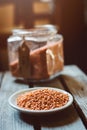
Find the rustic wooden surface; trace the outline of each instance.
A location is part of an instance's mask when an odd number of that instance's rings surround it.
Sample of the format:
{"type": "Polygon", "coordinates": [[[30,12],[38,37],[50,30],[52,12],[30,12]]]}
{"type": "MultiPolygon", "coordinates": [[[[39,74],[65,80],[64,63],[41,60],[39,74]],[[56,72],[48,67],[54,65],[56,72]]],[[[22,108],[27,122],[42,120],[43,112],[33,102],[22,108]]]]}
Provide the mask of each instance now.
{"type": "Polygon", "coordinates": [[[67,72],[68,70],[67,66],[65,72],[63,72],[62,78],[62,82],[66,89],[67,90],[72,93],[72,96],[73,94],[75,100],[75,104],[74,104],[77,109],[77,110],[83,121],[86,126],[87,129],[87,76],[79,69],[75,66],[72,66],[70,70],[69,69],[69,73],[67,72]]]}
{"type": "Polygon", "coordinates": [[[25,82],[18,80],[17,79],[11,76],[10,72],[2,73],[0,73],[0,130],[78,130],[86,130],[87,128],[87,76],[76,66],[65,66],[64,70],[63,71],[60,76],[51,81],[43,83],[36,83],[32,86],[34,87],[39,86],[47,86],[59,88],[64,89],[68,91],[73,95],[74,99],[74,103],[68,108],[60,112],[51,114],[49,115],[44,115],[40,116],[40,115],[35,116],[22,113],[20,113],[9,106],[8,101],[9,96],[15,92],[21,89],[24,89],[30,87],[26,80],[25,82]]]}

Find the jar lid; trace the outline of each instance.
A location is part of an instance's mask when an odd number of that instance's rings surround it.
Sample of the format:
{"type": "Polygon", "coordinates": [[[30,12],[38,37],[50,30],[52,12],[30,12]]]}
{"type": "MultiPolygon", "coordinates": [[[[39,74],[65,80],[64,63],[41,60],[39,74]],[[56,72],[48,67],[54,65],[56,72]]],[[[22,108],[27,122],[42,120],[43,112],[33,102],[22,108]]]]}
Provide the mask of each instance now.
{"type": "Polygon", "coordinates": [[[54,36],[57,32],[57,30],[52,30],[47,28],[39,27],[38,28],[30,29],[29,30],[28,36],[27,34],[25,38],[27,40],[31,40],[39,42],[43,41],[47,41],[51,36],[54,36]]]}
{"type": "Polygon", "coordinates": [[[44,27],[35,27],[37,28],[29,29],[16,29],[12,31],[13,35],[15,36],[19,36],[25,39],[26,40],[31,41],[35,41],[40,42],[47,41],[50,37],[54,36],[57,32],[57,29],[53,29],[49,27],[50,28],[44,27]]]}

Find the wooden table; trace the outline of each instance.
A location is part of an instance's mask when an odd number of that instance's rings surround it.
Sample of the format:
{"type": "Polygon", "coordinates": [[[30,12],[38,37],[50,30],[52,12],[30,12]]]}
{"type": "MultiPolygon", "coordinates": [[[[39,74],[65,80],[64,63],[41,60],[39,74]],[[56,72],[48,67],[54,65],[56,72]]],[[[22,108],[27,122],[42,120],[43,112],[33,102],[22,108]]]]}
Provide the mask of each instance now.
{"type": "Polygon", "coordinates": [[[48,82],[42,83],[37,83],[33,84],[33,87],[38,86],[47,86],[60,88],[70,92],[73,96],[74,97],[74,101],[72,105],[66,109],[62,111],[55,113],[41,116],[39,115],[35,116],[22,113],[20,113],[12,108],[10,106],[8,103],[8,99],[10,95],[17,91],[21,89],[26,89],[24,88],[32,87],[30,83],[30,85],[26,82],[22,82],[11,76],[10,72],[0,73],[0,130],[87,130],[87,77],[77,66],[73,65],[69,66],[65,66],[63,71],[62,71],[61,75],[57,77],[53,80],[48,82]]]}

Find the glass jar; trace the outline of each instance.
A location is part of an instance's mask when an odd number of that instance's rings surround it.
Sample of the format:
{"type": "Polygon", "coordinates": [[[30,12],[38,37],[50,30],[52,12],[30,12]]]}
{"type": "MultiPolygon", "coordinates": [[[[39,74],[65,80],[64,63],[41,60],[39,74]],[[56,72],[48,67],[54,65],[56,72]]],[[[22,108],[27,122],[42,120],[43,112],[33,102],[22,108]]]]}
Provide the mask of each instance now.
{"type": "Polygon", "coordinates": [[[56,76],[63,70],[64,64],[63,46],[63,36],[59,34],[57,34],[57,30],[52,30],[44,28],[35,28],[33,29],[27,30],[23,30],[17,31],[11,36],[7,39],[8,45],[9,66],[11,72],[13,76],[28,79],[32,81],[45,80],[46,80],[50,79],[56,76]]]}

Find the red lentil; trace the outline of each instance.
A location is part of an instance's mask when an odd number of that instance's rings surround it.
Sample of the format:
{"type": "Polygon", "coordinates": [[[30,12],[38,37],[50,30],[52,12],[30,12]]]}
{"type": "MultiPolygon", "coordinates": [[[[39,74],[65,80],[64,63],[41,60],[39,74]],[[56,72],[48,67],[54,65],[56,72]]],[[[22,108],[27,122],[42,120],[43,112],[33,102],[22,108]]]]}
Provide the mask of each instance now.
{"type": "Polygon", "coordinates": [[[69,98],[68,94],[65,94],[61,92],[59,92],[55,90],[44,88],[46,89],[42,89],[34,90],[30,92],[25,92],[25,93],[20,95],[19,97],[18,95],[17,101],[17,105],[22,108],[33,110],[48,110],[56,108],[63,106],[68,102],[69,98]]]}

